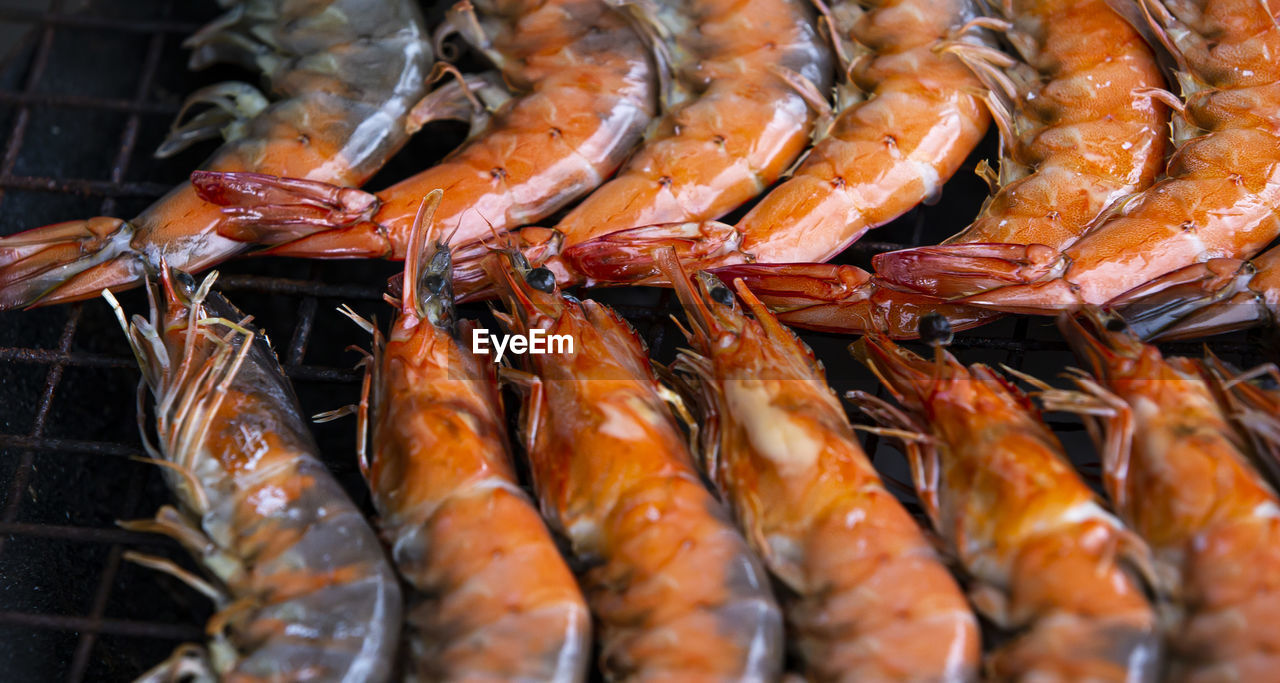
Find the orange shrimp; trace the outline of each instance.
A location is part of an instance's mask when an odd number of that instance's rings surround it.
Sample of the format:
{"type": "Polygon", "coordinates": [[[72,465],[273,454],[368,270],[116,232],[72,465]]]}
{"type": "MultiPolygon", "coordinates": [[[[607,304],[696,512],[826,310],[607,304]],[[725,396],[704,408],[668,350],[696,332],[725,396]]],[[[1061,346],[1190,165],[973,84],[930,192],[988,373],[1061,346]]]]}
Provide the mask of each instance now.
{"type": "Polygon", "coordinates": [[[828,15],[841,39],[842,64],[848,76],[843,99],[856,102],[844,110],[790,178],[769,193],[736,225],[707,221],[644,227],[605,235],[564,250],[565,267],[589,282],[661,282],[653,256],[654,248],[676,247],[687,264],[701,268],[754,261],[775,262],[822,261],[834,256],[869,229],[887,222],[936,195],[985,134],[990,119],[978,93],[981,84],[957,54],[991,49],[971,35],[946,39],[978,15],[971,0],[890,0],[883,2],[841,1],[828,15]]]}
{"type": "Polygon", "coordinates": [[[1080,372],[1074,377],[1082,392],[1048,391],[1042,394],[1046,407],[1082,413],[1102,453],[1107,492],[1120,516],[1151,545],[1162,587],[1179,610],[1170,634],[1172,680],[1274,680],[1280,660],[1280,564],[1280,500],[1248,461],[1248,445],[1241,439],[1192,359],[1163,357],[1155,347],[1143,344],[1117,320],[1086,308],[1083,321],[1062,314],[1058,326],[1098,380],[1080,372]]]}
{"type": "MultiPolygon", "coordinates": [[[[229,81],[194,92],[184,109],[201,103],[215,105],[175,129],[158,154],[166,155],[197,140],[226,131],[227,141],[203,166],[217,171],[255,171],[304,177],[317,181],[359,185],[373,175],[409,138],[403,126],[411,108],[423,95],[432,52],[414,0],[317,0],[306,2],[279,0],[235,0],[220,2],[232,10],[188,39],[186,45],[195,49],[190,65],[197,69],[218,61],[234,61],[263,70],[270,90],[280,98],[269,106],[265,97],[247,84],[229,81]]],[[[245,250],[245,243],[221,234],[222,212],[200,199],[191,183],[181,184],[130,221],[104,216],[56,224],[0,238],[0,309],[79,300],[98,295],[103,288],[120,289],[137,285],[163,259],[176,268],[199,271],[245,250]]]]}
{"type": "Polygon", "coordinates": [[[951,273],[960,273],[968,244],[994,242],[1038,243],[1064,249],[1119,200],[1152,184],[1163,165],[1167,108],[1160,102],[1162,81],[1154,57],[1140,35],[1101,0],[1012,0],[1003,5],[1003,18],[982,21],[983,25],[1002,29],[1023,60],[1003,71],[999,56],[973,50],[959,53],[988,84],[988,100],[1002,134],[1001,185],[972,224],[937,247],[925,247],[877,255],[875,277],[851,266],[804,264],[755,264],[727,267],[718,274],[727,279],[742,277],[785,322],[807,328],[839,332],[882,331],[898,339],[915,337],[921,314],[944,313],[956,330],[972,328],[1000,316],[999,312],[946,303],[937,299],[984,288],[983,271],[966,272],[964,277],[935,279],[926,259],[946,254],[951,273]]]}
{"type": "MultiPolygon", "coordinates": [[[[143,444],[154,461],[165,466],[165,478],[181,509],[163,505],[154,520],[121,523],[128,529],[166,534],[178,540],[207,571],[212,581],[197,577],[167,560],[130,554],[138,563],[168,572],[215,600],[220,610],[208,621],[209,649],[187,644],[138,680],[150,683],[177,681],[390,681],[401,627],[402,592],[376,535],[359,510],[316,456],[318,451],[290,385],[264,336],[249,326],[249,318],[211,289],[216,272],[200,283],[162,263],[158,286],[148,281],[151,314],[127,320],[115,297],[103,290],[127,336],[154,401],[155,446],[143,431],[143,444]]],[[[144,421],[142,384],[138,393],[140,428],[144,421]]]]}
{"type": "Polygon", "coordinates": [[[1280,233],[1280,133],[1274,125],[1280,111],[1280,63],[1273,57],[1280,49],[1280,27],[1266,5],[1256,0],[1213,0],[1200,4],[1170,1],[1167,8],[1153,0],[1144,0],[1143,7],[1154,31],[1179,60],[1182,86],[1187,95],[1181,118],[1189,126],[1201,129],[1203,134],[1182,142],[1169,162],[1165,178],[1124,202],[1113,216],[1064,249],[1028,243],[968,245],[960,256],[931,258],[927,252],[903,260],[903,267],[916,270],[915,278],[949,282],[954,276],[966,281],[957,285],[932,285],[935,290],[971,292],[970,282],[982,290],[954,301],[1012,312],[1042,314],[1086,304],[1100,304],[1169,272],[1214,258],[1248,258],[1262,249],[1280,233]]]}
{"type": "Polygon", "coordinates": [[[672,35],[674,83],[684,90],[676,95],[677,104],[664,115],[643,145],[612,180],[587,197],[555,226],[568,245],[620,230],[654,224],[715,219],[752,198],[776,181],[804,150],[819,113],[830,107],[821,99],[830,85],[831,55],[817,33],[813,13],[803,0],[683,0],[662,4],[651,21],[672,35]]]}
{"type": "Polygon", "coordinates": [[[735,305],[732,291],[704,270],[691,287],[673,252],[658,253],[659,263],[689,315],[692,351],[683,350],[675,368],[689,372],[704,413],[700,429],[706,469],[734,510],[750,544],[788,590],[783,605],[799,655],[811,680],[964,681],[975,679],[980,651],[977,623],[961,591],[905,509],[882,484],[874,468],[860,448],[846,414],[807,347],[769,313],[740,282],[734,284],[754,316],[749,317],[735,305]]]}
{"type": "Polygon", "coordinates": [[[874,333],[853,344],[852,353],[874,371],[906,410],[902,410],[861,391],[850,395],[862,409],[903,439],[918,493],[932,521],[972,577],[974,605],[998,626],[1018,634],[990,654],[986,665],[994,680],[1154,681],[1160,665],[1160,636],[1156,614],[1145,593],[1150,554],[1144,543],[1101,506],[1096,496],[1073,470],[1062,447],[1025,395],[987,366],[965,366],[939,347],[934,361],[923,358],[874,333]]]}
{"type": "Polygon", "coordinates": [[[1257,326],[1274,327],[1280,315],[1280,247],[1273,247],[1251,260],[1231,259],[1212,259],[1176,270],[1120,295],[1107,304],[1123,317],[1133,331],[1144,339],[1157,340],[1188,339],[1230,332],[1257,326]]]}
{"type": "MultiPolygon", "coordinates": [[[[422,197],[437,187],[446,191],[434,221],[453,233],[452,244],[463,244],[543,218],[591,190],[614,172],[641,138],[655,113],[655,76],[648,49],[625,15],[603,0],[475,0],[478,16],[469,0],[457,4],[437,36],[454,30],[501,69],[501,78],[523,93],[505,103],[491,116],[481,116],[469,141],[436,165],[374,194],[307,181],[240,174],[200,173],[192,178],[204,199],[226,207],[228,230],[249,243],[278,244],[267,253],[308,258],[405,258],[413,220],[422,197]]],[[[456,116],[474,90],[492,93],[488,78],[474,78],[429,96],[415,109],[414,126],[431,119],[456,116]]]]}
{"type": "Polygon", "coordinates": [[[512,316],[505,319],[512,332],[528,336],[533,329],[570,342],[527,357],[534,374],[510,373],[527,393],[521,416],[523,440],[544,515],[570,541],[573,555],[590,568],[581,579],[598,626],[602,668],[607,679],[765,681],[778,677],[782,658],[782,618],[769,589],[768,578],[721,506],[700,481],[683,436],[666,405],[641,341],[626,322],[602,305],[561,295],[549,271],[529,268],[518,252],[507,252],[513,267],[501,268],[490,259],[493,279],[501,284],[512,316]]]}
{"type": "Polygon", "coordinates": [[[493,361],[464,348],[461,338],[469,338],[473,324],[456,321],[449,280],[451,254],[442,242],[431,246],[422,226],[441,197],[437,190],[424,202],[406,268],[398,316],[385,343],[372,324],[346,312],[375,334],[373,357],[367,366],[365,399],[360,406],[360,461],[380,517],[379,525],[392,550],[398,570],[414,590],[407,615],[408,669],[417,680],[582,681],[589,661],[590,615],[577,585],[532,502],[519,487],[507,447],[506,431],[493,361]],[[372,437],[367,455],[363,436],[372,437]]]}

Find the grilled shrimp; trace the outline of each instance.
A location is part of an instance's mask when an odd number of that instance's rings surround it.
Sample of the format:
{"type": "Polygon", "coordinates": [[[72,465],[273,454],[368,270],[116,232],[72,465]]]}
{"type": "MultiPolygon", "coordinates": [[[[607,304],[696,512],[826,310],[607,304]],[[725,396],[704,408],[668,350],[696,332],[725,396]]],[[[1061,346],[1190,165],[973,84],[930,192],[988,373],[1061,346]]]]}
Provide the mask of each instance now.
{"type": "MultiPolygon", "coordinates": [[[[201,680],[270,681],[383,681],[389,678],[400,630],[402,593],[375,534],[356,507],[316,457],[317,450],[291,388],[265,338],[248,326],[248,319],[211,288],[216,273],[197,287],[188,275],[162,264],[159,289],[149,286],[152,304],[149,320],[135,315],[129,324],[111,294],[104,290],[126,333],[155,401],[156,447],[143,434],[147,451],[161,465],[181,509],[163,506],[153,520],[123,523],[127,528],[164,533],[179,540],[215,578],[212,584],[160,559],[139,557],[141,563],[172,572],[215,600],[220,609],[207,625],[211,640],[208,653],[196,645],[181,646],[169,660],[142,677],[145,681],[201,680]]],[[[140,416],[144,391],[139,387],[140,416]]]]}
{"type": "MultiPolygon", "coordinates": [[[[375,173],[408,139],[403,125],[412,105],[422,97],[432,53],[414,0],[312,0],[304,3],[281,0],[233,0],[231,11],[188,39],[193,69],[223,60],[262,69],[274,104],[250,85],[230,81],[194,92],[185,106],[214,105],[175,129],[159,152],[164,155],[222,131],[228,140],[203,166],[211,170],[277,173],[346,185],[359,185],[375,173]]],[[[219,209],[200,200],[190,182],[181,184],[130,221],[105,216],[60,223],[0,238],[0,309],[70,301],[96,296],[104,287],[118,289],[137,285],[163,258],[174,267],[196,272],[244,251],[246,242],[227,232],[219,209]]]]}
{"type": "Polygon", "coordinates": [[[827,15],[841,39],[838,47],[847,76],[841,99],[848,104],[790,178],[769,193],[736,225],[707,221],[639,228],[605,235],[566,250],[565,262],[590,282],[660,282],[653,255],[654,249],[675,246],[686,263],[699,268],[754,261],[771,262],[823,261],[834,256],[869,229],[887,222],[936,195],[984,135],[990,118],[978,92],[980,83],[957,55],[990,49],[970,33],[959,35],[978,10],[971,0],[901,0],[872,3],[842,0],[827,15]]]}
{"type": "MultiPolygon", "coordinates": [[[[645,142],[613,179],[599,188],[565,216],[550,233],[542,227],[526,230],[518,237],[534,259],[547,260],[566,247],[603,234],[648,225],[715,219],[754,197],[778,179],[808,145],[813,127],[831,110],[824,97],[831,84],[831,52],[818,35],[812,11],[805,0],[682,0],[661,3],[648,13],[640,2],[632,5],[660,35],[669,35],[665,51],[672,74],[667,113],[652,127],[645,142]]],[[[562,285],[576,278],[560,263],[562,285]]]]}
{"type": "Polygon", "coordinates": [[[407,616],[408,668],[415,680],[579,681],[584,678],[589,656],[590,616],[577,585],[532,502],[518,486],[508,450],[494,362],[465,348],[458,335],[470,338],[471,323],[456,321],[450,283],[450,251],[440,241],[430,247],[425,222],[441,196],[436,190],[421,211],[406,268],[398,316],[385,343],[370,322],[357,321],[375,331],[374,353],[365,382],[371,392],[361,404],[361,469],[370,485],[384,538],[390,543],[397,568],[414,591],[407,616]],[[372,445],[366,456],[363,438],[372,424],[372,445]]]}
{"type": "Polygon", "coordinates": [[[989,655],[986,667],[994,680],[1155,681],[1159,665],[1160,636],[1155,611],[1144,594],[1151,554],[1145,545],[1103,506],[1070,465],[1060,443],[1024,394],[987,366],[965,366],[939,347],[937,359],[928,360],[894,344],[881,334],[871,334],[852,345],[853,354],[875,372],[903,406],[902,410],[861,391],[850,395],[863,410],[903,438],[917,491],[936,530],[943,535],[972,579],[974,605],[998,626],[1018,634],[989,655]]]}
{"type": "Polygon", "coordinates": [[[768,578],[720,505],[700,481],[684,439],[665,403],[643,345],[628,324],[603,305],[560,295],[549,270],[529,268],[517,252],[509,252],[513,268],[500,268],[490,260],[493,280],[501,283],[512,314],[506,321],[517,334],[544,329],[548,339],[566,335],[573,347],[556,347],[541,355],[528,355],[533,374],[511,373],[527,394],[521,416],[523,440],[544,515],[570,541],[573,556],[588,568],[581,579],[597,624],[602,668],[607,679],[766,681],[778,676],[782,658],[782,618],[769,590],[768,578]]]}
{"type": "Polygon", "coordinates": [[[1280,234],[1280,177],[1280,132],[1274,123],[1280,119],[1280,62],[1273,57],[1280,49],[1280,27],[1265,4],[1254,0],[1209,0],[1203,3],[1168,2],[1168,7],[1146,0],[1143,5],[1154,31],[1179,60],[1180,78],[1186,98],[1176,136],[1181,142],[1168,165],[1165,178],[1123,202],[1114,215],[1063,250],[1035,243],[969,245],[958,260],[942,257],[912,266],[920,277],[945,281],[954,276],[978,286],[958,285],[960,291],[983,290],[954,301],[1013,312],[1041,314],[1084,304],[1100,304],[1169,272],[1214,258],[1249,258],[1280,234]]]}
{"type": "Polygon", "coordinates": [[[1083,413],[1102,455],[1107,493],[1120,516],[1151,545],[1162,587],[1180,611],[1169,635],[1172,680],[1273,680],[1280,662],[1280,566],[1280,500],[1248,461],[1248,445],[1240,438],[1194,362],[1185,358],[1163,358],[1157,348],[1143,344],[1116,319],[1106,319],[1094,310],[1086,308],[1084,321],[1062,314],[1058,326],[1097,379],[1080,372],[1075,378],[1082,392],[1049,391],[1042,394],[1046,407],[1083,413]]]}
{"type": "Polygon", "coordinates": [[[1115,298],[1107,305],[1122,315],[1133,331],[1143,338],[1157,340],[1196,338],[1259,326],[1274,326],[1280,313],[1280,247],[1273,247],[1251,260],[1220,258],[1190,265],[1155,279],[1115,298]]]}
{"type": "Polygon", "coordinates": [[[904,250],[875,257],[876,277],[849,265],[755,264],[727,267],[718,273],[726,279],[741,277],[785,322],[802,327],[837,332],[881,331],[895,338],[915,338],[921,315],[933,312],[947,316],[955,330],[972,328],[999,316],[998,312],[946,303],[934,297],[949,297],[983,288],[982,269],[952,278],[934,278],[933,260],[946,255],[949,273],[961,273],[967,248],[983,249],[990,242],[1049,245],[1056,249],[1065,248],[1125,196],[1150,186],[1162,168],[1165,148],[1163,129],[1169,110],[1160,102],[1162,81],[1155,59],[1139,34],[1101,0],[1016,0],[1003,4],[1003,18],[983,20],[985,26],[1002,29],[1022,59],[1005,69],[1000,54],[971,50],[959,53],[988,86],[987,100],[1003,137],[998,191],[988,199],[975,222],[939,246],[904,250]]]}
{"type": "Polygon", "coordinates": [[[846,415],[809,350],[738,282],[735,287],[755,317],[745,315],[726,286],[704,270],[691,287],[673,252],[658,253],[659,263],[691,319],[689,338],[695,350],[683,350],[675,367],[690,373],[704,413],[700,434],[709,474],[733,508],[750,544],[789,591],[783,607],[810,680],[965,681],[975,678],[980,650],[977,623],[958,587],[904,507],[886,490],[860,447],[846,415]]]}
{"type": "Polygon", "coordinates": [[[627,18],[603,0],[480,0],[456,4],[437,37],[455,32],[498,66],[502,74],[474,77],[434,92],[414,109],[413,126],[437,118],[457,117],[475,99],[471,139],[438,164],[375,194],[307,181],[255,175],[204,173],[192,177],[203,198],[224,206],[229,224],[239,227],[242,239],[263,244],[286,242],[269,250],[271,254],[316,258],[405,258],[413,221],[422,197],[437,187],[446,191],[434,221],[452,232],[451,244],[462,245],[543,218],[595,187],[616,170],[644,133],[655,112],[654,74],[648,49],[627,18]],[[508,98],[489,116],[480,101],[498,96],[495,81],[510,83],[520,94],[508,98]]]}

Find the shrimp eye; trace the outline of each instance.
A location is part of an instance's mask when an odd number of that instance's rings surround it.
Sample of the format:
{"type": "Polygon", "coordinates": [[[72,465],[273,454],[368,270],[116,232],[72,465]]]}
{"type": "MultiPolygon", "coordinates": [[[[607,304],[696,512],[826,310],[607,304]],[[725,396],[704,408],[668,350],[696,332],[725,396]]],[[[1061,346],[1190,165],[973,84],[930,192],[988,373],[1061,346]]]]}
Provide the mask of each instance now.
{"type": "Polygon", "coordinates": [[[543,267],[539,267],[531,270],[525,275],[525,279],[528,285],[534,289],[540,291],[547,293],[554,291],[556,282],[554,274],[548,269],[543,267]]]}
{"type": "Polygon", "coordinates": [[[192,275],[184,271],[176,269],[172,271],[175,279],[189,292],[195,289],[196,284],[192,275]]]}
{"type": "Polygon", "coordinates": [[[431,274],[426,276],[422,280],[422,286],[428,291],[434,294],[439,294],[443,291],[446,284],[446,279],[440,275],[436,274],[431,274]]]}
{"type": "Polygon", "coordinates": [[[710,288],[709,293],[710,297],[717,303],[727,306],[732,305],[734,298],[733,293],[726,287],[721,285],[717,285],[710,288]]]}
{"type": "Polygon", "coordinates": [[[953,331],[949,320],[942,314],[934,312],[921,317],[917,331],[921,340],[929,344],[947,345],[953,340],[953,331]]]}
{"type": "Polygon", "coordinates": [[[1128,327],[1126,322],[1120,316],[1113,316],[1108,318],[1105,324],[1106,330],[1110,332],[1120,332],[1124,330],[1128,327]]]}

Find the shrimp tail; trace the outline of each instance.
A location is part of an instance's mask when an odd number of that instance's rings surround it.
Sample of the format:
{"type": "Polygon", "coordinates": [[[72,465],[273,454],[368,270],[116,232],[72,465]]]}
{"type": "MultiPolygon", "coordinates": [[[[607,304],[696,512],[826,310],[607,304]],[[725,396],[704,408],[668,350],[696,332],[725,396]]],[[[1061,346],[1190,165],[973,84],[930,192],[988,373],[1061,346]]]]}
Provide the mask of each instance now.
{"type": "Polygon", "coordinates": [[[75,301],[96,296],[104,289],[135,282],[148,270],[141,255],[131,245],[136,229],[132,223],[112,217],[96,217],[50,225],[0,238],[0,310],[75,301]]]}
{"type": "Polygon", "coordinates": [[[1239,259],[1219,258],[1192,265],[1167,274],[1117,297],[1107,304],[1119,313],[1137,335],[1144,339],[1161,341],[1197,338],[1244,329],[1272,322],[1272,312],[1261,297],[1250,286],[1258,270],[1250,262],[1239,259]]]}
{"type": "Polygon", "coordinates": [[[389,257],[393,249],[372,218],[382,203],[376,196],[356,189],[322,182],[288,178],[254,173],[230,173],[198,171],[192,174],[192,183],[200,197],[206,201],[223,207],[224,218],[217,228],[219,234],[229,239],[260,245],[276,245],[275,249],[267,250],[273,255],[304,257],[389,257]]]}
{"type": "Polygon", "coordinates": [[[733,226],[716,221],[705,221],[648,226],[622,230],[585,241],[566,249],[563,254],[566,261],[592,285],[603,283],[621,283],[641,285],[667,284],[656,262],[656,254],[659,249],[674,248],[682,264],[689,270],[703,270],[721,266],[754,261],[752,256],[740,250],[742,234],[733,226]]]}
{"type": "Polygon", "coordinates": [[[1010,285],[1028,284],[1056,276],[1069,264],[1058,250],[1039,244],[1026,245],[981,243],[958,243],[944,245],[906,249],[879,254],[872,259],[876,275],[896,285],[933,296],[948,298],[962,297],[1010,285]]]}
{"type": "Polygon", "coordinates": [[[925,314],[936,313],[947,318],[954,330],[970,329],[1002,316],[1000,312],[955,304],[940,299],[890,286],[863,270],[852,266],[831,264],[742,264],[718,268],[711,271],[728,283],[740,279],[783,323],[810,330],[846,334],[883,333],[894,339],[914,339],[918,337],[920,320],[925,314]]]}

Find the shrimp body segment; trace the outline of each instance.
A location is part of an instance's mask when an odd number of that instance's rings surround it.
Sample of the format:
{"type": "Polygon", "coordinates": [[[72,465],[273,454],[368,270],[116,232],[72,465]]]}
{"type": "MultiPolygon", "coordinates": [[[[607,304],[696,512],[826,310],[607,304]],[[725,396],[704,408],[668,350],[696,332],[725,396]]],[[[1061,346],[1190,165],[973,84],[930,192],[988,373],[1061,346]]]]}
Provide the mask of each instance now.
{"type": "Polygon", "coordinates": [[[715,219],[751,199],[775,182],[807,146],[819,113],[807,98],[823,98],[831,86],[831,52],[818,32],[814,12],[804,0],[683,0],[661,3],[654,20],[672,37],[671,66],[679,100],[655,125],[646,140],[616,176],[585,199],[556,225],[568,245],[620,230],[656,224],[715,219]]]}
{"type": "Polygon", "coordinates": [[[418,255],[408,261],[399,313],[385,342],[375,335],[374,356],[369,365],[371,391],[358,433],[372,437],[367,460],[361,463],[380,517],[379,526],[399,571],[412,589],[406,620],[410,679],[415,680],[494,680],[540,682],[583,681],[589,659],[590,615],[578,587],[533,503],[519,487],[507,446],[505,422],[492,358],[474,353],[459,339],[469,338],[471,324],[456,321],[448,282],[450,262],[447,246],[427,242],[424,230],[418,255]]]}
{"type": "Polygon", "coordinates": [[[846,107],[791,176],[770,192],[736,226],[710,221],[647,227],[605,235],[566,250],[565,259],[589,282],[661,282],[654,258],[655,249],[676,247],[687,266],[701,268],[754,261],[776,263],[826,261],[869,229],[890,221],[926,199],[933,198],[985,134],[990,118],[979,94],[982,85],[954,52],[978,49],[982,41],[971,36],[951,37],[979,12],[970,0],[896,0],[872,3],[844,0],[834,6],[828,16],[840,38],[848,77],[845,99],[857,102],[846,107]]]}
{"type": "MultiPolygon", "coordinates": [[[[273,173],[340,185],[359,185],[373,175],[407,140],[405,121],[413,104],[422,97],[433,53],[414,0],[336,0],[305,2],[278,0],[242,0],[220,4],[232,6],[229,13],[188,39],[194,69],[225,60],[262,70],[274,103],[246,83],[227,82],[194,92],[186,106],[214,105],[176,128],[158,154],[169,154],[195,141],[225,132],[228,141],[202,165],[209,170],[273,173]]],[[[95,296],[104,288],[116,289],[138,285],[149,268],[157,268],[162,259],[177,268],[197,272],[245,250],[245,242],[223,234],[223,215],[218,207],[203,202],[190,183],[182,183],[131,220],[98,217],[47,226],[0,238],[0,309],[78,300],[95,296]]]]}
{"type": "Polygon", "coordinates": [[[809,350],[738,282],[738,290],[755,316],[746,316],[720,281],[704,271],[691,287],[672,252],[657,256],[690,317],[692,351],[683,351],[675,367],[690,373],[705,414],[700,434],[708,473],[732,507],[750,543],[776,577],[789,589],[783,603],[795,645],[811,680],[886,681],[970,681],[977,675],[980,646],[977,624],[963,594],[909,514],[885,487],[860,447],[845,413],[809,350]]]}
{"type": "MultiPolygon", "coordinates": [[[[482,123],[467,142],[432,167],[374,194],[292,179],[230,174],[199,174],[193,179],[205,200],[224,206],[231,225],[250,243],[272,245],[271,254],[312,258],[405,258],[414,219],[422,198],[437,187],[446,191],[434,219],[456,245],[477,241],[548,216],[597,186],[615,171],[641,138],[655,113],[655,76],[648,49],[622,11],[598,0],[482,0],[460,3],[451,11],[444,30],[454,30],[501,69],[501,80],[517,90],[482,123]]],[[[419,105],[416,123],[451,115],[440,113],[481,97],[471,91],[492,91],[492,86],[474,80],[433,92],[419,105]],[[448,97],[461,98],[460,105],[448,103],[448,97]]]]}
{"type": "Polygon", "coordinates": [[[1153,28],[1179,60],[1186,100],[1181,120],[1199,134],[1181,143],[1167,165],[1165,178],[1119,205],[1115,214],[1064,249],[1038,244],[968,244],[954,274],[947,260],[915,268],[947,279],[953,274],[976,283],[957,290],[968,295],[956,301],[1013,312],[1043,314],[1087,304],[1100,304],[1169,272],[1214,258],[1247,258],[1263,250],[1280,232],[1280,141],[1274,123],[1280,108],[1280,62],[1273,57],[1280,49],[1280,27],[1264,3],[1247,0],[1212,0],[1200,6],[1175,1],[1162,5],[1150,0],[1144,4],[1153,28]]]}
{"type": "Polygon", "coordinates": [[[994,680],[1155,681],[1159,668],[1160,636],[1155,612],[1145,596],[1141,568],[1150,564],[1147,547],[1107,510],[1073,470],[1062,447],[1025,395],[989,368],[979,365],[966,367],[940,349],[938,360],[926,360],[878,335],[869,335],[853,345],[853,353],[880,377],[906,410],[857,391],[856,400],[869,415],[910,436],[905,440],[918,493],[934,525],[973,579],[973,603],[999,627],[1019,633],[989,655],[987,667],[994,680]]]}
{"type": "Polygon", "coordinates": [[[1077,380],[1084,393],[1046,401],[1047,406],[1085,413],[1102,452],[1108,494],[1119,514],[1152,548],[1163,589],[1181,612],[1169,635],[1172,680],[1272,680],[1280,663],[1280,629],[1274,616],[1280,612],[1280,500],[1249,461],[1248,446],[1237,431],[1195,362],[1185,358],[1164,358],[1156,348],[1142,343],[1128,330],[1115,331],[1098,313],[1086,309],[1088,317],[1078,321],[1063,314],[1058,325],[1097,380],[1081,375],[1077,380]]]}
{"type": "Polygon", "coordinates": [[[768,681],[780,675],[783,651],[781,614],[770,592],[768,577],[718,502],[702,484],[682,434],[664,401],[642,343],[626,322],[599,303],[566,298],[555,290],[550,274],[517,265],[517,271],[489,262],[495,281],[502,281],[514,330],[545,329],[548,335],[570,335],[574,351],[528,356],[533,374],[512,373],[527,393],[520,420],[536,493],[552,526],[569,539],[574,557],[588,569],[580,578],[596,621],[602,668],[607,679],[727,681],[768,681]]]}
{"type": "Polygon", "coordinates": [[[247,318],[210,288],[212,276],[197,288],[188,275],[166,268],[162,271],[160,292],[153,287],[150,319],[135,315],[131,324],[111,298],[155,400],[156,447],[143,437],[151,456],[165,464],[165,477],[181,508],[163,506],[154,520],[124,523],[130,529],[164,533],[178,539],[214,578],[213,583],[192,576],[164,560],[140,557],[139,562],[175,573],[214,599],[220,610],[209,623],[211,641],[207,655],[199,646],[184,646],[141,680],[171,681],[198,671],[225,681],[386,681],[390,676],[401,627],[401,595],[397,579],[376,536],[361,513],[317,458],[317,449],[289,384],[265,339],[247,326],[247,318]]]}

